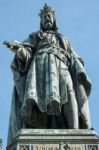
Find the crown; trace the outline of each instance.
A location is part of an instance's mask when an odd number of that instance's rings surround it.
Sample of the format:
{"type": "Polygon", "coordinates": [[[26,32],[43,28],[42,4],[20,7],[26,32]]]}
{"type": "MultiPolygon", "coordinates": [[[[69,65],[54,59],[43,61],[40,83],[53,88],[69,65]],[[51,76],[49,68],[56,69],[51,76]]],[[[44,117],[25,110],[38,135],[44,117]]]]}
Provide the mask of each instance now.
{"type": "Polygon", "coordinates": [[[55,9],[52,8],[54,7],[49,7],[45,2],[45,6],[44,6],[42,10],[41,8],[39,15],[41,19],[43,15],[49,12],[54,15],[55,15],[55,9]]]}

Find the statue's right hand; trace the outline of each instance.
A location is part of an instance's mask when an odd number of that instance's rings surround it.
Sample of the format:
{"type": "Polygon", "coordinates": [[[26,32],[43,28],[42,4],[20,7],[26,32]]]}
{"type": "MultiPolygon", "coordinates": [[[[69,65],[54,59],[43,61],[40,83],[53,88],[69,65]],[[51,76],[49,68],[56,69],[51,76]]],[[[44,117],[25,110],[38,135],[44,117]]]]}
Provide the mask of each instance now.
{"type": "Polygon", "coordinates": [[[4,41],[3,44],[7,46],[6,47],[11,49],[12,51],[16,53],[17,51],[20,47],[20,46],[19,42],[13,41],[4,41]]]}
{"type": "Polygon", "coordinates": [[[10,48],[10,45],[8,41],[4,41],[3,44],[6,45],[7,48],[10,48]]]}

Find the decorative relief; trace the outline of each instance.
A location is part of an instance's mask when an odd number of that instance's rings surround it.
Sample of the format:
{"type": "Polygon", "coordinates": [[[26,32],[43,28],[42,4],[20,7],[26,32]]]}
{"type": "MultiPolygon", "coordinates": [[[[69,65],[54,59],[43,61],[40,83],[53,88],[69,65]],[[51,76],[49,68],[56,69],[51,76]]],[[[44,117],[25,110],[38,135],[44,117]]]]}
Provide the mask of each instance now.
{"type": "Polygon", "coordinates": [[[88,145],[87,148],[87,150],[98,150],[98,145],[88,145]]]}
{"type": "Polygon", "coordinates": [[[31,150],[29,145],[19,145],[19,150],[31,150]]]}
{"type": "Polygon", "coordinates": [[[63,146],[64,150],[72,150],[72,145],[68,144],[66,144],[63,146]]]}
{"type": "Polygon", "coordinates": [[[73,145],[66,143],[67,144],[61,143],[59,145],[59,150],[82,150],[82,147],[77,145],[78,146],[74,145],[73,145]]]}

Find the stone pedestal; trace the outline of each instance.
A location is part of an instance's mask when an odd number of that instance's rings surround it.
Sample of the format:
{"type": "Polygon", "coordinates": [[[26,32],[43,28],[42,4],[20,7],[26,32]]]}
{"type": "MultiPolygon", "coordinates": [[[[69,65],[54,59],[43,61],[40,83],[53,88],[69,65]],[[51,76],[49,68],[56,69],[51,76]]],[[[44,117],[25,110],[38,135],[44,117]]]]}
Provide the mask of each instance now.
{"type": "Polygon", "coordinates": [[[78,129],[65,130],[67,129],[22,129],[16,136],[12,142],[7,146],[7,150],[99,150],[99,139],[94,130],[84,129],[85,130],[81,129],[77,130],[78,129]]]}

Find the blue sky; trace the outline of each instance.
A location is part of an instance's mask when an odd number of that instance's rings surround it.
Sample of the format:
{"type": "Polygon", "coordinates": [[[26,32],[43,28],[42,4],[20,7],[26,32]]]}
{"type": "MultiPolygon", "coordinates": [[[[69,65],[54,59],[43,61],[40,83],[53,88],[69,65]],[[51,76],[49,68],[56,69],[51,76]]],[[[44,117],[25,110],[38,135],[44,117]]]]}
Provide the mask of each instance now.
{"type": "Polygon", "coordinates": [[[98,135],[99,135],[99,115],[98,117],[99,111],[99,73],[98,69],[99,61],[99,1],[97,0],[83,0],[81,1],[77,0],[71,1],[73,0],[34,0],[0,0],[0,57],[0,71],[1,69],[0,78],[0,137],[3,138],[3,149],[5,149],[6,142],[7,138],[8,126],[9,115],[11,102],[12,91],[13,87],[13,80],[12,73],[10,67],[11,62],[14,56],[14,54],[1,43],[5,40],[17,40],[21,42],[23,40],[28,37],[28,34],[35,31],[39,30],[39,22],[40,20],[38,16],[39,11],[44,6],[45,2],[54,7],[55,7],[56,11],[57,24],[59,28],[59,32],[60,32],[70,40],[74,48],[80,55],[84,60],[85,62],[85,67],[88,74],[92,82],[92,91],[89,100],[92,127],[94,127],[98,135]]]}

